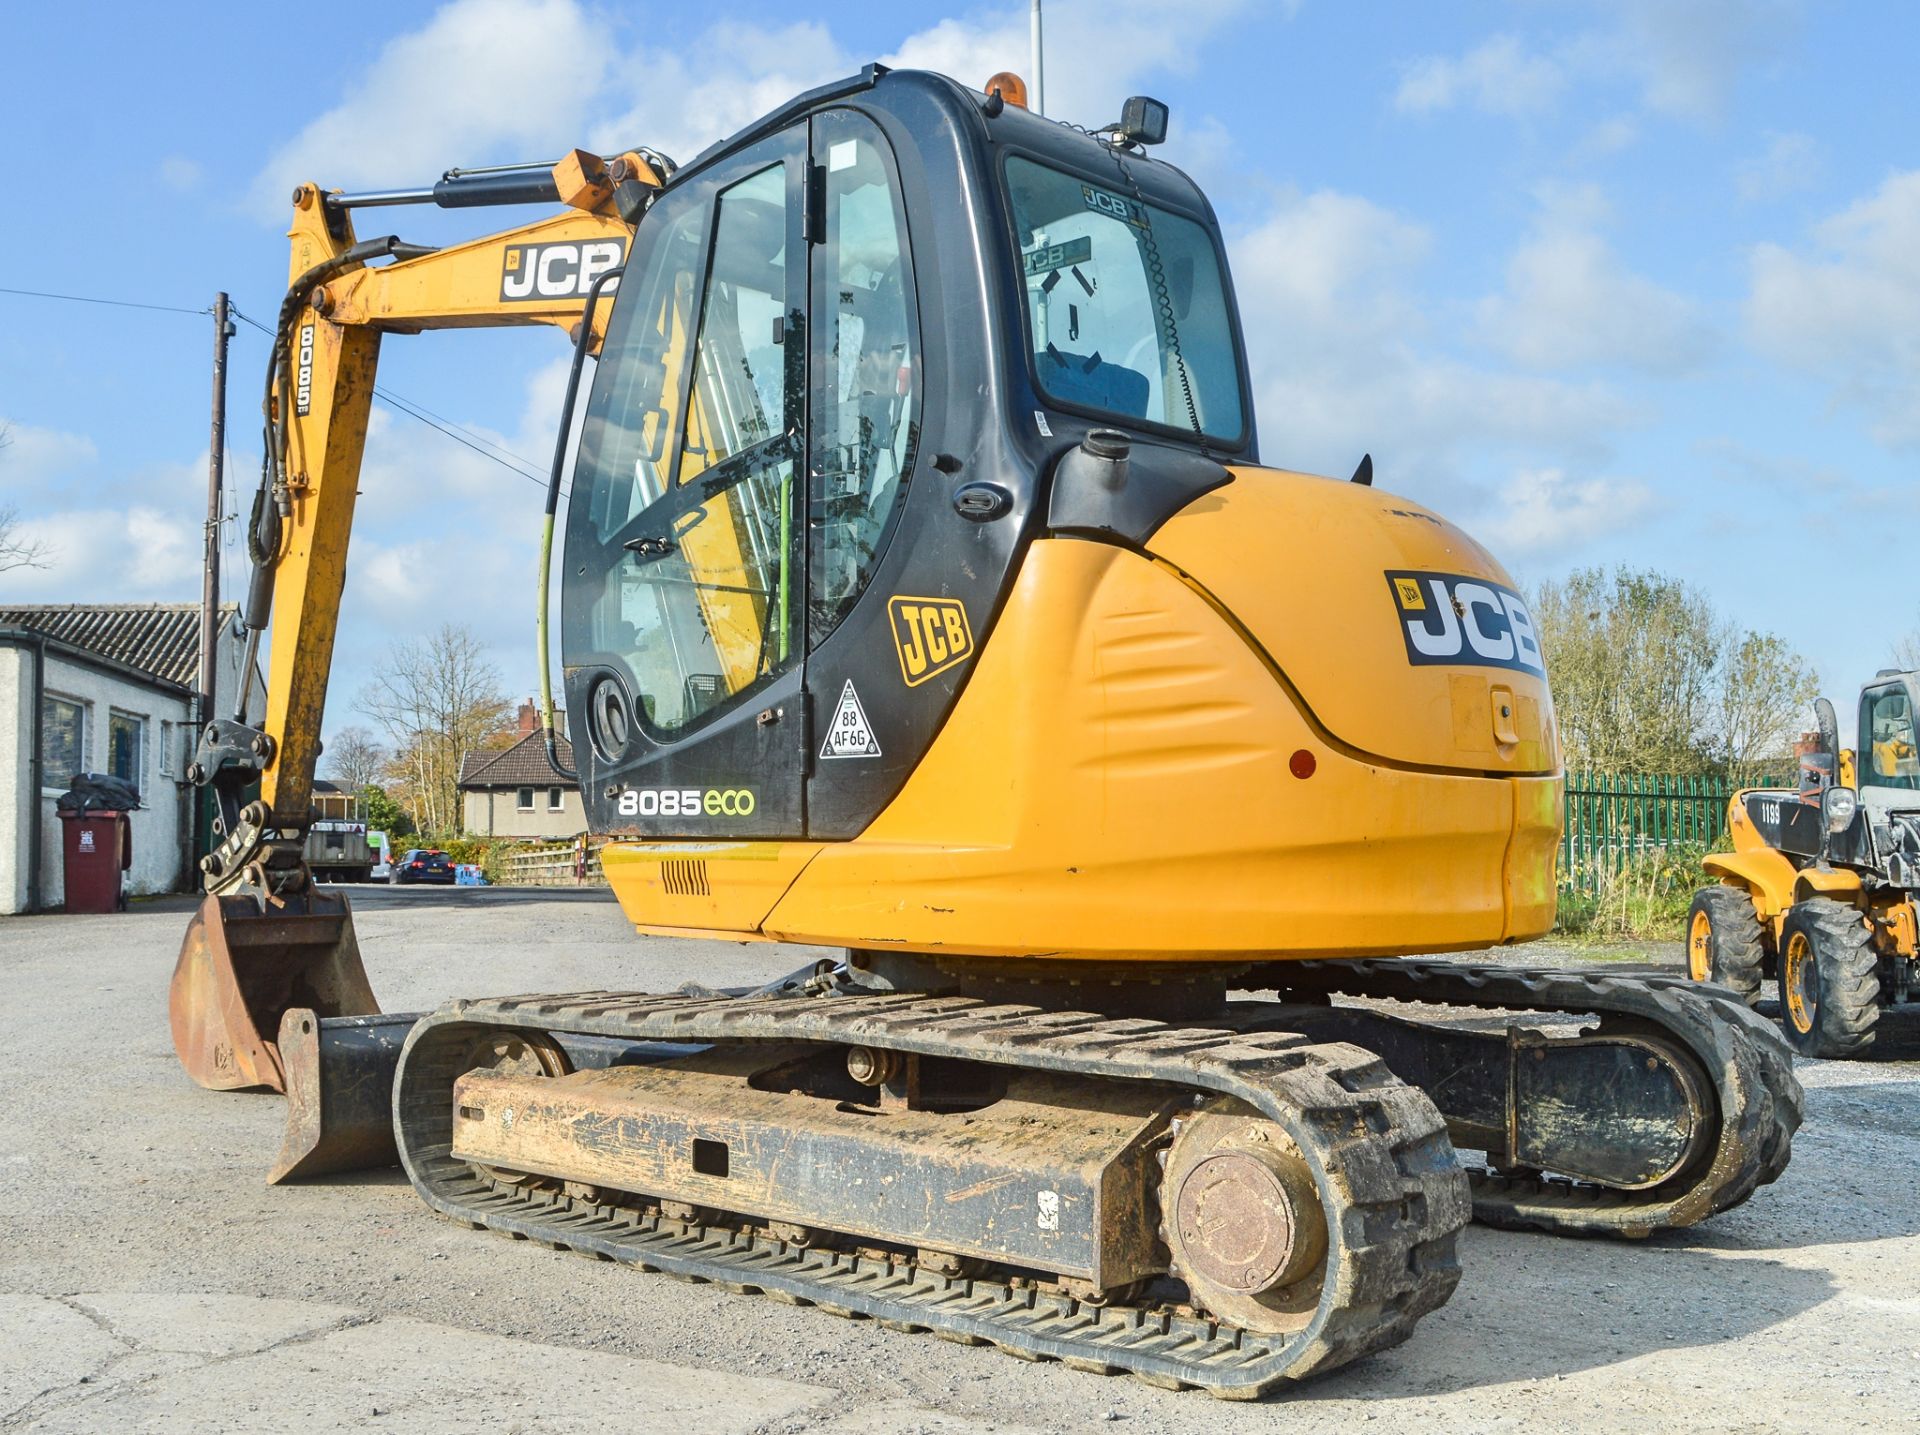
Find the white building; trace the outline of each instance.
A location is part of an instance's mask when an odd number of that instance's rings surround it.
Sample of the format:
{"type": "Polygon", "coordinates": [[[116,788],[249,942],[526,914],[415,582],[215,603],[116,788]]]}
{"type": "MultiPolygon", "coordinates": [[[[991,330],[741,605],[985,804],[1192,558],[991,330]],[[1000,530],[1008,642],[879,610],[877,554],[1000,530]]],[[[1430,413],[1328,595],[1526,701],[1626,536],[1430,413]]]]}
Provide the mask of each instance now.
{"type": "MultiPolygon", "coordinates": [[[[199,662],[198,604],[0,605],[0,915],[59,905],[64,889],[62,828],[54,803],[77,772],[104,772],[131,779],[142,795],[142,808],[131,816],[133,859],[127,887],[135,895],[191,889],[196,792],[184,778],[200,719],[194,694],[199,662]]],[[[218,710],[230,714],[245,644],[232,609],[223,609],[216,677],[218,710]]],[[[250,704],[256,722],[263,705],[263,685],[256,679],[250,704]]]]}

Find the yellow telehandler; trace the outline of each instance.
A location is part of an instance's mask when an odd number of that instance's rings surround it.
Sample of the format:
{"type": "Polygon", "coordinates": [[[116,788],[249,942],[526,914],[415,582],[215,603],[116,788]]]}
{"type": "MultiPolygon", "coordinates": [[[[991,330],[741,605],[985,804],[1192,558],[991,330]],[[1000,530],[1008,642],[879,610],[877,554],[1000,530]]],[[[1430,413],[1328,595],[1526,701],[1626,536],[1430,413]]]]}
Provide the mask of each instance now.
{"type": "Polygon", "coordinates": [[[1796,790],[1746,789],[1730,798],[1728,821],[1733,851],[1708,855],[1703,866],[1718,882],[1697,892],[1688,917],[1686,937],[1690,976],[1729,987],[1750,1003],[1758,1001],[1766,978],[1776,980],[1785,1037],[1797,1052],[1812,1057],[1843,1058],[1863,1055],[1872,1047],[1882,1010],[1920,1000],[1920,732],[1915,731],[1920,672],[1886,669],[1860,690],[1857,751],[1839,747],[1835,709],[1824,697],[1816,702],[1816,727],[1800,745],[1800,781],[1796,790]]]}

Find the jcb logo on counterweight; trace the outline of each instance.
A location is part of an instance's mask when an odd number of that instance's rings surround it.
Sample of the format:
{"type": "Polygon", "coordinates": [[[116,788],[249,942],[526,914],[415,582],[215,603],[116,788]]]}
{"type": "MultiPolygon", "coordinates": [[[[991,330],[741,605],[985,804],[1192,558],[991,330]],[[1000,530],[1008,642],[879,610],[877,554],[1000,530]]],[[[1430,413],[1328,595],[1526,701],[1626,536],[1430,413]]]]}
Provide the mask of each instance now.
{"type": "Polygon", "coordinates": [[[617,238],[599,240],[507,245],[504,252],[500,299],[506,302],[529,302],[586,297],[596,279],[623,262],[625,242],[617,238]]]}
{"type": "Polygon", "coordinates": [[[1386,576],[1400,622],[1408,658],[1414,665],[1465,665],[1499,667],[1546,675],[1534,623],[1524,603],[1514,590],[1480,578],[1436,573],[1389,571],[1386,576]]]}
{"type": "Polygon", "coordinates": [[[964,605],[957,600],[898,596],[888,600],[892,631],[905,683],[911,688],[960,663],[972,653],[973,642],[964,605]]]}

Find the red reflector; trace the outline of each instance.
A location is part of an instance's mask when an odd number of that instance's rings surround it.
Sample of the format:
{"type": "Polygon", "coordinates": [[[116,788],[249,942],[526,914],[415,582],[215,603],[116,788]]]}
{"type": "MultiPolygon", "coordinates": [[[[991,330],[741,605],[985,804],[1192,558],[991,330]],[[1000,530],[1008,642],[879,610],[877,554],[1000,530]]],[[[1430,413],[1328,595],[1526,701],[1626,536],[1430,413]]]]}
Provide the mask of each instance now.
{"type": "Polygon", "coordinates": [[[1302,749],[1294,752],[1289,761],[1289,769],[1296,778],[1305,779],[1313,775],[1317,767],[1317,762],[1312,752],[1302,749]]]}

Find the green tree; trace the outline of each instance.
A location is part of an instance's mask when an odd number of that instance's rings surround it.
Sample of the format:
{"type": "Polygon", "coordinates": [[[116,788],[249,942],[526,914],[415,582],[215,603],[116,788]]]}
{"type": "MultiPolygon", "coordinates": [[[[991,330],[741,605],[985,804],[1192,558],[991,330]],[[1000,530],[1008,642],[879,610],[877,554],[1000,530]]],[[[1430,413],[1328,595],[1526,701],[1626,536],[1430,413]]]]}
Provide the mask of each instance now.
{"type": "Polygon", "coordinates": [[[1678,578],[1652,571],[1586,569],[1539,588],[1533,603],[1568,766],[1629,773],[1722,774],[1744,781],[1771,773],[1790,752],[1793,735],[1805,724],[1817,684],[1810,664],[1775,635],[1747,630],[1719,615],[1706,595],[1678,578]]]}
{"type": "Polygon", "coordinates": [[[1714,766],[1709,733],[1716,694],[1715,672],[1720,638],[1711,606],[1703,596],[1682,581],[1655,572],[1591,568],[1576,571],[1561,583],[1543,585],[1535,599],[1535,615],[1569,765],[1621,772],[1700,773],[1714,766]]]}
{"type": "Polygon", "coordinates": [[[378,784],[368,783],[361,789],[363,817],[370,828],[386,832],[391,837],[404,837],[414,833],[415,826],[407,811],[378,784]]]}
{"type": "Polygon", "coordinates": [[[1718,740],[1725,769],[1735,782],[1747,785],[1784,774],[1795,737],[1810,723],[1810,708],[1818,692],[1818,679],[1811,665],[1776,635],[1747,631],[1729,643],[1725,658],[1718,740]]]}

